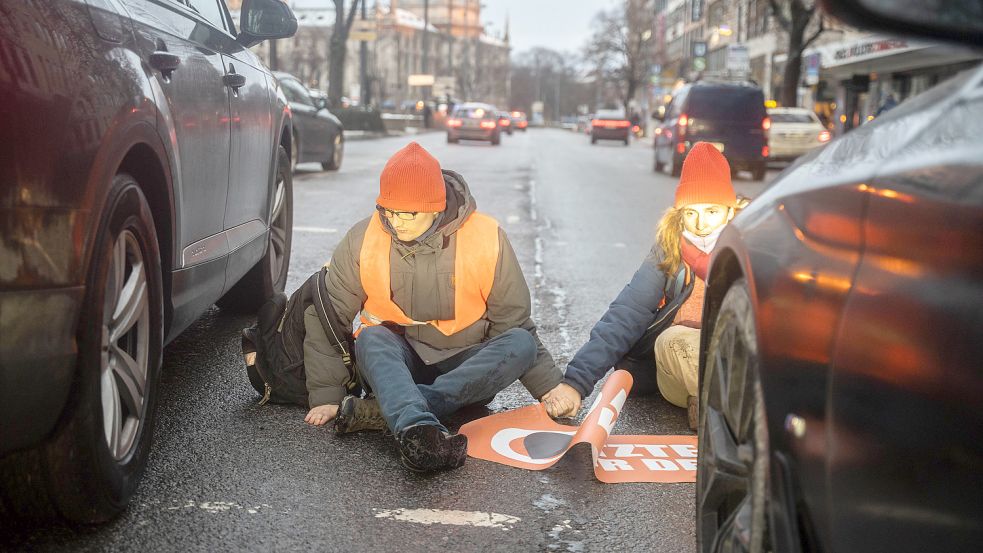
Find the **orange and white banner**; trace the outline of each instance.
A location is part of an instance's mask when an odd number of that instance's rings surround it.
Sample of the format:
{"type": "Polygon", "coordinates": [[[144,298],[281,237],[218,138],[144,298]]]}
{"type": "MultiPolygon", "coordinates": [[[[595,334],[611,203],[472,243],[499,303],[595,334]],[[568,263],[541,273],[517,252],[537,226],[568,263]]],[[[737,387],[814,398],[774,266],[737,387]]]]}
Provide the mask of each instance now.
{"type": "Polygon", "coordinates": [[[458,431],[468,437],[468,454],[472,457],[530,470],[541,470],[551,467],[573,446],[580,443],[591,443],[595,475],[600,481],[608,483],[637,482],[696,482],[697,436],[640,436],[610,435],[632,386],[632,378],[629,372],[617,370],[609,377],[580,427],[561,425],[552,420],[541,403],[490,416],[466,424],[458,431]]]}

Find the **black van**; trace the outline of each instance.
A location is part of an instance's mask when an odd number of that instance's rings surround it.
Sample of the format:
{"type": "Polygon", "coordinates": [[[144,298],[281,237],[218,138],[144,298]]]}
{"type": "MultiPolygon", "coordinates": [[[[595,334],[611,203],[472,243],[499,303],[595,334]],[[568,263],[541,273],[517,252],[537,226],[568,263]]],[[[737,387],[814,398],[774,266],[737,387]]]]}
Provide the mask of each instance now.
{"type": "Polygon", "coordinates": [[[734,171],[742,169],[750,171],[755,180],[762,180],[765,176],[768,153],[768,131],[770,123],[764,104],[763,91],[758,87],[747,83],[707,82],[701,81],[685,85],[677,91],[666,110],[661,123],[656,129],[654,145],[655,150],[654,169],[659,172],[665,167],[672,176],[679,176],[682,162],[692,145],[699,141],[711,142],[724,154],[734,171]]]}

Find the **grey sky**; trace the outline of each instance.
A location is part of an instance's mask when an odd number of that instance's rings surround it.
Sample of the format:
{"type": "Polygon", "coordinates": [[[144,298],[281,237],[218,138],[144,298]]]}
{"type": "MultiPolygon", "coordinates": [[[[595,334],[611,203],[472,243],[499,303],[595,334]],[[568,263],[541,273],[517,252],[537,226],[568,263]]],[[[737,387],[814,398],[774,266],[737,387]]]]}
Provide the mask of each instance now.
{"type": "Polygon", "coordinates": [[[495,34],[503,30],[506,14],[510,16],[513,52],[519,52],[537,46],[544,46],[555,50],[578,52],[588,37],[592,22],[596,13],[613,5],[618,0],[483,0],[481,21],[492,23],[495,34]]]}

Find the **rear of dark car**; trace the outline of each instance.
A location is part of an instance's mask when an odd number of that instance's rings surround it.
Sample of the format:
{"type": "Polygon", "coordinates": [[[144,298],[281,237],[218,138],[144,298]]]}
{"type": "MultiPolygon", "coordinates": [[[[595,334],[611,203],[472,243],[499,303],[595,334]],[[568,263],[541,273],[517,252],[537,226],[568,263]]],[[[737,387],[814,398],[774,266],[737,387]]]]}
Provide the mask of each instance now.
{"type": "Polygon", "coordinates": [[[768,155],[768,133],[770,123],[764,104],[763,90],[755,86],[737,83],[705,83],[697,82],[681,90],[673,100],[666,119],[656,139],[656,148],[663,149],[656,155],[665,163],[669,163],[676,173],[690,148],[697,142],[704,141],[712,143],[724,154],[734,171],[741,170],[750,170],[757,181],[764,177],[768,155]]]}
{"type": "Polygon", "coordinates": [[[591,122],[591,143],[596,144],[598,140],[615,140],[622,141],[626,146],[629,142],[629,136],[631,123],[622,111],[614,110],[599,110],[591,122]]]}
{"type": "Polygon", "coordinates": [[[447,143],[457,143],[460,139],[470,140],[489,141],[494,145],[499,144],[501,130],[499,124],[499,113],[494,107],[483,104],[463,104],[455,108],[447,122],[447,143]]]}

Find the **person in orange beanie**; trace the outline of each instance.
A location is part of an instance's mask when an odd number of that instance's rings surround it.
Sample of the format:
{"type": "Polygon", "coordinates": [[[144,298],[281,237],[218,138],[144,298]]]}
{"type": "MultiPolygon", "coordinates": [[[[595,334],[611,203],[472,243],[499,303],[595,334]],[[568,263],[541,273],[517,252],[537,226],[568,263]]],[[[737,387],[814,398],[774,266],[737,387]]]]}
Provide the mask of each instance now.
{"type": "Polygon", "coordinates": [[[687,408],[690,428],[695,429],[700,330],[705,283],[710,256],[717,239],[740,205],[732,187],[730,166],[722,154],[710,143],[698,142],[691,150],[684,162],[673,206],[666,210],[657,228],[655,244],[637,272],[593,328],[589,339],[568,363],[564,380],[543,397],[548,414],[555,417],[574,416],[579,410],[582,399],[591,393],[596,383],[613,367],[628,369],[634,377],[633,393],[652,393],[658,390],[671,404],[687,408]]]}
{"type": "Polygon", "coordinates": [[[441,169],[439,162],[415,141],[392,155],[382,172],[375,212],[351,228],[332,254],[325,290],[338,317],[353,335],[357,375],[349,375],[340,352],[336,352],[312,306],[305,311],[304,363],[310,408],[305,421],[320,426],[334,419],[337,433],[391,429],[404,465],[414,471],[430,471],[460,467],[466,459],[467,438],[450,433],[440,420],[466,405],[489,403],[497,393],[519,379],[536,399],[560,383],[563,375],[539,339],[530,316],[532,298],[509,239],[494,219],[477,211],[475,200],[461,174],[441,169]],[[346,395],[354,380],[370,389],[375,398],[346,395]]]}

